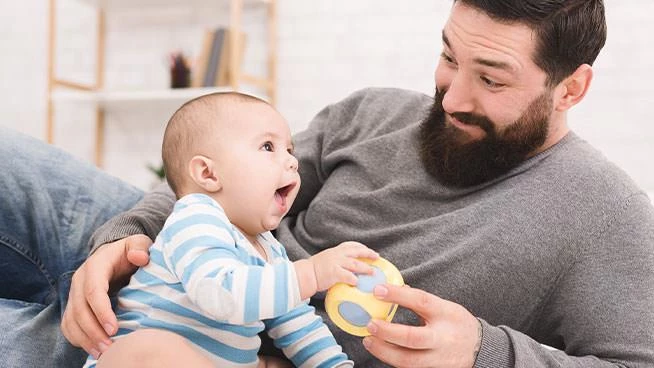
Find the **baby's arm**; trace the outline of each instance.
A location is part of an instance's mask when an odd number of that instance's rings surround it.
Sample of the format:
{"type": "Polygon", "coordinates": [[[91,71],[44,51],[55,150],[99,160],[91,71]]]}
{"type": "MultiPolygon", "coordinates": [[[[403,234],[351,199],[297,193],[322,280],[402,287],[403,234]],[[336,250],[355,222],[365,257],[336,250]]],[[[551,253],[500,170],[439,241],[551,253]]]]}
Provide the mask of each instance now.
{"type": "Polygon", "coordinates": [[[356,285],[358,279],[353,273],[372,274],[373,270],[368,264],[356,259],[363,258],[375,259],[379,257],[378,253],[358,242],[344,242],[339,245],[316,254],[308,259],[301,260],[294,262],[294,265],[300,290],[301,299],[303,300],[312,296],[317,292],[326,290],[338,282],[346,283],[352,285],[356,285]]]}
{"type": "Polygon", "coordinates": [[[303,302],[300,306],[279,317],[265,321],[267,333],[274,341],[275,346],[283,351],[296,367],[304,368],[315,367],[319,368],[338,367],[352,367],[353,363],[342,350],[327,327],[315,313],[315,308],[303,302]]]}

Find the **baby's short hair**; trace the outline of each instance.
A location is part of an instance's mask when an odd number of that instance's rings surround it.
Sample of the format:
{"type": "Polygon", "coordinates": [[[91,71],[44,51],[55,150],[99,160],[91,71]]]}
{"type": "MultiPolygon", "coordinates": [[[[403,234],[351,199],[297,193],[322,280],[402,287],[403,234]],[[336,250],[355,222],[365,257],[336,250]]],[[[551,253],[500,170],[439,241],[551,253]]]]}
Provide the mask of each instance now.
{"type": "Polygon", "coordinates": [[[162,146],[162,159],[167,182],[178,197],[185,181],[187,166],[192,157],[199,154],[206,154],[202,151],[216,135],[214,131],[221,119],[225,119],[227,110],[240,104],[261,103],[268,105],[265,101],[253,96],[236,92],[216,92],[195,98],[183,104],[170,118],[165,129],[162,146]]]}

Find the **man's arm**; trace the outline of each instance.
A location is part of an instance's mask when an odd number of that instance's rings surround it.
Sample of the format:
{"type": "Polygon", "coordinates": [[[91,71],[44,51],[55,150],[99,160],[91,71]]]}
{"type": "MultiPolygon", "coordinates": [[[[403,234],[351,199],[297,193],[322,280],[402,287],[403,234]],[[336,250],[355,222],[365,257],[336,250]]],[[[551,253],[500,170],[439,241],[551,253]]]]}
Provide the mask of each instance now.
{"type": "Polygon", "coordinates": [[[424,326],[409,326],[376,320],[367,327],[373,335],[363,340],[369,352],[385,362],[397,367],[473,367],[506,367],[558,367],[562,366],[589,367],[650,367],[654,365],[654,310],[654,235],[654,210],[642,193],[630,197],[593,241],[587,246],[569,271],[560,280],[531,328],[533,337],[505,326],[494,326],[482,320],[477,325],[473,316],[461,306],[417,289],[388,285],[374,289],[376,297],[411,309],[424,319],[424,326]],[[538,341],[561,348],[555,350],[542,345],[538,341]]]}
{"type": "Polygon", "coordinates": [[[143,199],[139,202],[130,210],[114,217],[95,231],[89,242],[91,249],[91,253],[95,252],[101,245],[125,238],[131,235],[143,234],[154,240],[160,231],[166,219],[171,212],[175,201],[175,196],[167,183],[162,183],[145,195],[143,199]]]}
{"type": "Polygon", "coordinates": [[[116,289],[126,284],[137,267],[148,263],[147,251],[172,209],[175,199],[174,195],[166,184],[162,184],[149,193],[132,209],[111,219],[96,231],[90,240],[91,254],[75,273],[72,279],[68,302],[62,318],[61,328],[64,335],[74,346],[79,346],[96,357],[107,349],[111,342],[109,337],[117,331],[117,320],[112,310],[108,294],[111,289],[116,289]]]}

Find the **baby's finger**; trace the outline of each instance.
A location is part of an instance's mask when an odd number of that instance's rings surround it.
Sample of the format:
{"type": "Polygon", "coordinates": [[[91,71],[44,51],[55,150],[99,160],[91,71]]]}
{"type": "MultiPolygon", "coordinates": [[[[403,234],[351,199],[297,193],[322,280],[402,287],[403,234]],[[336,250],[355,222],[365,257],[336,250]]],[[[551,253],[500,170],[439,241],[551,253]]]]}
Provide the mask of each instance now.
{"type": "Polygon", "coordinates": [[[361,243],[355,242],[347,242],[342,244],[345,249],[346,255],[358,258],[362,258],[377,259],[380,255],[375,251],[361,243]]]}
{"type": "Polygon", "coordinates": [[[350,262],[347,262],[344,266],[345,269],[351,272],[358,274],[372,275],[374,272],[374,268],[367,263],[357,259],[352,258],[350,262]]]}
{"type": "Polygon", "coordinates": [[[358,278],[356,274],[347,270],[342,268],[343,269],[340,269],[335,273],[337,281],[340,282],[345,283],[349,285],[355,286],[358,282],[358,278]]]}

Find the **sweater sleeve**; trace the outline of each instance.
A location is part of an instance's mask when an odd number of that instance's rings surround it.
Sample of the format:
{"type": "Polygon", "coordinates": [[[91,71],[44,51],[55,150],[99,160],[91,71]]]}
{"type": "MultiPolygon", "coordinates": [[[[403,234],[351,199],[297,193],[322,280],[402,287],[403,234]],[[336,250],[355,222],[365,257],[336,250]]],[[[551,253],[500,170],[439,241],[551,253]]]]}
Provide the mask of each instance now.
{"type": "Polygon", "coordinates": [[[89,240],[89,245],[91,249],[91,253],[95,252],[101,245],[121,239],[132,235],[141,234],[147,235],[150,239],[154,240],[161,229],[167,217],[171,213],[175,200],[175,195],[166,183],[162,183],[144,196],[145,197],[130,210],[114,217],[97,229],[89,240]]]}
{"type": "Polygon", "coordinates": [[[483,331],[482,344],[475,367],[638,367],[651,367],[654,363],[654,283],[654,211],[647,197],[643,193],[630,196],[621,208],[617,209],[612,219],[583,250],[566,274],[562,275],[552,294],[544,304],[541,321],[536,321],[529,334],[557,346],[563,346],[562,350],[548,348],[525,334],[504,326],[492,326],[482,320],[483,331]]]}

